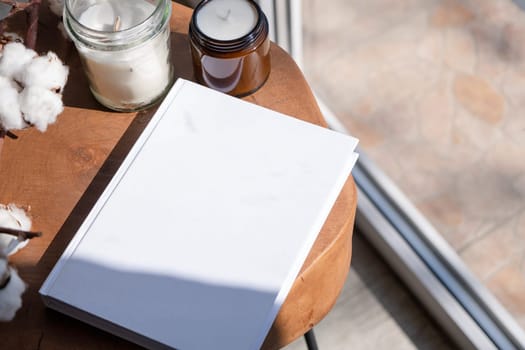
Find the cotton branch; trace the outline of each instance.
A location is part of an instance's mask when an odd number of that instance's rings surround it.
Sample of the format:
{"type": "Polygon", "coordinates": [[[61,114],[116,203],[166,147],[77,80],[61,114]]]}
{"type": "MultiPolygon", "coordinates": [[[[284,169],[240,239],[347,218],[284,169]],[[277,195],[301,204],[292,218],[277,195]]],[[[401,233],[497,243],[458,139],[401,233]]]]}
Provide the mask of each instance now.
{"type": "Polygon", "coordinates": [[[0,277],[0,290],[5,288],[9,282],[11,277],[10,269],[8,268],[6,268],[4,272],[0,277]]]}
{"type": "Polygon", "coordinates": [[[0,139],[4,138],[6,136],[12,139],[17,139],[18,137],[18,136],[9,130],[5,130],[0,124],[0,139]]]}
{"type": "Polygon", "coordinates": [[[36,45],[37,34],[38,32],[38,28],[39,8],[42,0],[31,0],[28,2],[20,2],[12,0],[0,0],[0,4],[1,3],[11,6],[11,9],[6,18],[0,21],[0,37],[5,30],[5,26],[2,22],[3,22],[8,18],[19,12],[24,11],[26,14],[26,20],[27,24],[26,35],[25,43],[28,48],[34,49],[36,45]]]}
{"type": "Polygon", "coordinates": [[[5,138],[3,137],[7,136],[12,139],[17,139],[18,137],[17,135],[8,130],[3,129],[1,125],[0,126],[0,138],[5,138]]]}
{"type": "Polygon", "coordinates": [[[27,2],[23,2],[21,3],[17,1],[7,0],[0,0],[0,4],[1,3],[11,6],[11,9],[7,17],[11,16],[18,12],[22,11],[31,6],[33,1],[27,2]]]}
{"type": "Polygon", "coordinates": [[[0,227],[0,233],[2,233],[18,237],[22,239],[22,240],[31,239],[37,237],[41,237],[43,233],[39,232],[27,231],[25,230],[8,228],[6,227],[0,227]]]}
{"type": "Polygon", "coordinates": [[[40,7],[41,0],[32,0],[32,5],[26,9],[27,17],[27,23],[26,44],[28,47],[33,49],[36,47],[36,43],[38,30],[39,6],[40,7]]]}

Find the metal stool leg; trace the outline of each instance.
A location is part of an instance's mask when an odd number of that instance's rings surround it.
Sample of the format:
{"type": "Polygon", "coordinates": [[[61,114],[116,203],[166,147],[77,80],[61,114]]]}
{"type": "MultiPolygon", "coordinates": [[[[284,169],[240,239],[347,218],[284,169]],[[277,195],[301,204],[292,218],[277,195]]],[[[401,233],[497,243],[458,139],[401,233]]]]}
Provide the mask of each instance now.
{"type": "Polygon", "coordinates": [[[304,336],[307,346],[308,350],[318,350],[317,342],[316,341],[313,328],[308,331],[308,332],[304,334],[304,336]]]}

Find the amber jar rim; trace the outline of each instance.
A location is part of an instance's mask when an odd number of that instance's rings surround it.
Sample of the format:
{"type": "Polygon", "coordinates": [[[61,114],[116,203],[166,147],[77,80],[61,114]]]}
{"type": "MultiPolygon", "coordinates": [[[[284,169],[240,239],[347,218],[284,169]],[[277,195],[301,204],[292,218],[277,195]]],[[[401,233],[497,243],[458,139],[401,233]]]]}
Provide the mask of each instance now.
{"type": "Polygon", "coordinates": [[[212,38],[203,33],[198,27],[196,23],[196,16],[200,9],[212,0],[204,0],[197,5],[192,15],[189,26],[189,35],[192,40],[202,48],[212,52],[227,54],[247,50],[258,47],[265,40],[268,35],[268,20],[258,4],[252,0],[248,0],[256,9],[258,17],[257,22],[253,29],[247,34],[238,38],[230,40],[220,40],[212,38]]]}

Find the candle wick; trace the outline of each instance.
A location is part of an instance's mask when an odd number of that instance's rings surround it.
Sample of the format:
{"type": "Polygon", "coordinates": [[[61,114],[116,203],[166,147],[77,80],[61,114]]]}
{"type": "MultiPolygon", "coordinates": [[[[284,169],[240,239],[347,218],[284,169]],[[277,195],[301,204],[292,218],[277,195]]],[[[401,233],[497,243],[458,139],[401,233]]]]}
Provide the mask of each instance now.
{"type": "Polygon", "coordinates": [[[228,9],[225,15],[223,15],[220,13],[217,14],[219,17],[220,18],[225,21],[229,19],[228,18],[231,12],[231,9],[228,9]]]}
{"type": "Polygon", "coordinates": [[[115,19],[115,21],[113,27],[113,31],[119,31],[121,24],[121,20],[120,16],[117,16],[115,19]]]}

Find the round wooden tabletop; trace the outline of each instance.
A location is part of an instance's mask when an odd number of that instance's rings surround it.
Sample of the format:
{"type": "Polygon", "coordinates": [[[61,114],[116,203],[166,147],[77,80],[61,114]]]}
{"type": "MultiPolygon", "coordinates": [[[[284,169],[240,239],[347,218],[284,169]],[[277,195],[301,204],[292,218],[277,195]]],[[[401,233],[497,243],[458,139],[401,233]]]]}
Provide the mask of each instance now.
{"type": "MultiPolygon", "coordinates": [[[[43,237],[34,240],[10,259],[28,286],[23,298],[23,305],[12,322],[0,324],[0,337],[4,349],[128,349],[136,347],[126,341],[63,315],[45,308],[38,294],[39,288],[125,156],[153,114],[155,108],[137,113],[117,113],[107,110],[96,102],[89,91],[78,57],[72,43],[64,39],[55,27],[59,20],[42,7],[37,52],[54,51],[70,66],[70,73],[64,96],[65,110],[47,132],[41,133],[34,128],[17,132],[18,140],[5,139],[2,146],[0,140],[0,203],[16,203],[27,208],[33,218],[33,229],[44,233],[43,237]]],[[[356,188],[351,176],[339,196],[273,325],[262,348],[269,349],[280,348],[301,336],[324,317],[333,306],[342,288],[350,266],[352,233],[356,204],[356,188]]],[[[271,51],[272,69],[269,79],[260,90],[243,99],[312,123],[326,126],[312,93],[301,72],[289,55],[272,43],[271,51]]],[[[173,13],[171,21],[173,60],[176,77],[194,80],[187,36],[187,29],[192,9],[173,3],[173,13]]]]}

